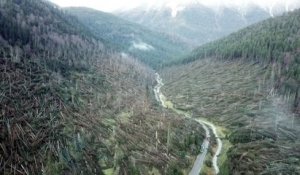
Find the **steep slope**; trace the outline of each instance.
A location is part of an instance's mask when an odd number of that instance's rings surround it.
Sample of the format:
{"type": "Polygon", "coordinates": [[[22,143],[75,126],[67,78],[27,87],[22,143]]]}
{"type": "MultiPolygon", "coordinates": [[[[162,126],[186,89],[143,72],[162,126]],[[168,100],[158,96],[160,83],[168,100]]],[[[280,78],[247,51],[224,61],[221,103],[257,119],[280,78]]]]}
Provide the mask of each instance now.
{"type": "Polygon", "coordinates": [[[165,82],[163,91],[168,99],[173,102],[176,108],[192,113],[194,117],[206,118],[215,123],[224,127],[229,130],[223,141],[229,141],[233,145],[227,153],[228,164],[224,163],[221,170],[222,174],[300,174],[299,164],[300,152],[299,148],[300,140],[299,136],[300,130],[299,107],[299,78],[300,74],[299,69],[299,19],[300,10],[262,22],[240,31],[220,40],[205,45],[197,49],[188,56],[163,70],[161,74],[165,82]]]}
{"type": "MultiPolygon", "coordinates": [[[[1,106],[1,148],[0,153],[1,165],[0,174],[39,174],[43,171],[55,171],[55,166],[62,168],[62,171],[68,172],[76,172],[74,164],[78,165],[82,164],[82,172],[89,172],[88,167],[83,165],[85,160],[93,161],[94,157],[88,155],[76,160],[69,156],[67,150],[67,145],[72,142],[72,135],[68,135],[66,132],[67,125],[72,125],[73,121],[69,123],[68,120],[72,119],[68,116],[74,116],[67,111],[74,111],[75,104],[72,97],[72,83],[69,78],[72,71],[84,72],[89,68],[89,64],[97,53],[100,59],[103,52],[101,43],[88,37],[89,34],[82,29],[73,18],[64,15],[53,7],[42,1],[29,0],[23,1],[13,0],[15,1],[1,1],[1,8],[0,12],[1,24],[0,32],[1,36],[1,106]],[[72,161],[73,165],[67,170],[69,163],[65,164],[58,163],[68,157],[68,161],[72,161]],[[53,167],[49,166],[53,163],[53,167]]],[[[101,172],[100,166],[92,164],[96,172],[101,172]]]]}
{"type": "Polygon", "coordinates": [[[299,37],[300,35],[299,31],[300,25],[300,10],[272,19],[267,20],[261,23],[257,24],[233,34],[225,38],[205,45],[196,49],[188,56],[181,59],[176,63],[186,63],[198,59],[209,57],[215,57],[221,59],[242,59],[257,62],[269,66],[273,66],[274,74],[274,84],[277,88],[282,90],[286,93],[291,93],[294,97],[294,105],[296,113],[300,111],[300,99],[299,95],[300,87],[299,88],[300,80],[300,41],[299,37]]]}
{"type": "Polygon", "coordinates": [[[113,52],[105,46],[104,39],[94,39],[92,33],[77,20],[46,1],[34,0],[8,0],[0,2],[0,94],[0,174],[108,174],[112,173],[123,174],[148,174],[152,171],[159,174],[178,172],[188,168],[192,163],[192,158],[199,152],[198,148],[203,138],[203,130],[197,125],[186,119],[181,119],[173,114],[161,111],[153,105],[152,90],[154,79],[152,70],[132,58],[113,52]]]}
{"type": "MultiPolygon", "coordinates": [[[[177,56],[181,55],[189,50],[188,45],[175,37],[172,37],[162,33],[152,31],[135,23],[130,22],[117,17],[107,13],[86,8],[67,8],[66,11],[71,14],[77,16],[81,22],[85,25],[92,31],[95,36],[102,38],[111,43],[111,46],[126,54],[129,54],[133,56],[154,67],[159,67],[163,63],[172,59],[177,56]]],[[[160,29],[155,31],[161,31],[160,29]]]]}
{"type": "Polygon", "coordinates": [[[117,15],[125,19],[135,22],[153,29],[168,33],[181,38],[186,41],[196,46],[218,39],[229,34],[247,26],[270,17],[269,13],[263,9],[257,6],[250,6],[241,11],[242,8],[225,7],[222,6],[217,9],[211,8],[195,2],[191,4],[185,4],[174,6],[170,6],[166,5],[161,7],[144,8],[140,7],[134,9],[122,11],[122,10],[116,12],[117,15]]]}

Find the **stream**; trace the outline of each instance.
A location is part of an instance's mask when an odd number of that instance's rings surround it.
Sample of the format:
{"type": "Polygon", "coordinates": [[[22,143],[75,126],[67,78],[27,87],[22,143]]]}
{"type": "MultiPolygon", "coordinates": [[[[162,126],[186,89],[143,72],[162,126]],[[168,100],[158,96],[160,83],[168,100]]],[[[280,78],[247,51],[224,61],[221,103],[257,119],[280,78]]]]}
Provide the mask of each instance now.
{"type": "MultiPolygon", "coordinates": [[[[212,159],[212,164],[216,175],[217,174],[219,173],[219,168],[217,163],[218,159],[218,157],[220,154],[222,150],[222,145],[223,145],[221,140],[218,136],[215,125],[212,123],[202,119],[197,118],[197,119],[192,118],[195,122],[198,122],[202,126],[206,133],[206,137],[203,142],[201,148],[201,152],[197,157],[196,161],[195,161],[191,171],[190,171],[189,175],[199,175],[203,167],[210,143],[210,137],[212,133],[215,137],[217,142],[217,148],[215,153],[212,159]],[[209,131],[211,130],[212,132],[209,131]]],[[[166,97],[162,94],[161,89],[164,85],[162,80],[159,74],[157,72],[156,74],[156,78],[157,84],[154,88],[154,92],[156,100],[165,108],[169,108],[168,107],[166,103],[167,102],[166,97]]],[[[179,113],[178,110],[177,110],[173,108],[174,111],[179,114],[182,115],[182,113],[179,113]]],[[[184,113],[185,118],[186,117],[191,118],[188,114],[184,113]]]]}

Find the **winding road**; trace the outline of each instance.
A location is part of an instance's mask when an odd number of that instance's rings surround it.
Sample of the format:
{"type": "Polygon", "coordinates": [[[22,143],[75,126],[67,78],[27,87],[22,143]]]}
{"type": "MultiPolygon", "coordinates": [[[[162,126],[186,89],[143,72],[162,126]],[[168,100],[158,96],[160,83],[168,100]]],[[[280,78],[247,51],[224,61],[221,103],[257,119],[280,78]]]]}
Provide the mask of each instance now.
{"type": "MultiPolygon", "coordinates": [[[[204,129],[206,133],[206,137],[202,144],[201,149],[201,154],[198,155],[196,160],[194,163],[192,170],[190,171],[189,175],[199,175],[203,166],[208,150],[209,146],[209,141],[211,132],[209,131],[211,130],[217,141],[217,149],[213,157],[212,162],[215,173],[216,174],[220,173],[219,172],[219,168],[217,162],[219,154],[220,155],[222,148],[222,142],[220,138],[218,136],[215,125],[207,121],[200,119],[195,119],[193,120],[201,124],[204,129]]],[[[157,72],[156,74],[156,78],[157,84],[154,88],[154,92],[156,100],[165,108],[167,108],[166,101],[166,97],[162,94],[161,89],[164,85],[162,80],[159,74],[157,72]]],[[[190,118],[189,114],[184,114],[185,116],[190,118]]],[[[173,110],[179,114],[177,110],[173,110]]]]}

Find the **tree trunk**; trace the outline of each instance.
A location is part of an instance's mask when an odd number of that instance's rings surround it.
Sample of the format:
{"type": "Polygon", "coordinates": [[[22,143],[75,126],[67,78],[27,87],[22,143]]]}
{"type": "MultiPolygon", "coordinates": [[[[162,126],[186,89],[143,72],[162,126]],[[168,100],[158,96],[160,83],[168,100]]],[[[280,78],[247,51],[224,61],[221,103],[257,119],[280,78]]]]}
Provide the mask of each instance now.
{"type": "Polygon", "coordinates": [[[300,115],[300,95],[299,97],[300,86],[298,85],[295,96],[294,105],[294,107],[295,113],[300,115]]]}

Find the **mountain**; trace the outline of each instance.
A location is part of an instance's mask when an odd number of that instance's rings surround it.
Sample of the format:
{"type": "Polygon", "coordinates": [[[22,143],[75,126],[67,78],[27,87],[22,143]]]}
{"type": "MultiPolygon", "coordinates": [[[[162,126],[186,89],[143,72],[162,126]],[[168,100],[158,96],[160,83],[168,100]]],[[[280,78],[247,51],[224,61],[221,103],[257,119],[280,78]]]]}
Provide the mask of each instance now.
{"type": "Polygon", "coordinates": [[[102,38],[94,36],[94,32],[83,25],[79,20],[47,1],[35,0],[1,0],[0,5],[0,129],[0,174],[143,174],[173,172],[187,170],[192,163],[192,159],[199,153],[198,148],[204,138],[204,132],[202,128],[188,119],[184,119],[170,112],[159,109],[153,98],[154,71],[132,57],[119,53],[102,38]]]}
{"type": "Polygon", "coordinates": [[[286,92],[288,91],[295,95],[294,103],[295,111],[300,111],[299,87],[300,81],[299,75],[300,71],[299,69],[300,65],[299,51],[300,45],[299,34],[300,20],[299,22],[300,12],[298,9],[297,11],[256,24],[231,35],[225,38],[202,46],[196,49],[188,56],[179,61],[185,63],[198,59],[209,57],[215,57],[221,59],[243,59],[260,63],[262,64],[274,66],[276,79],[276,87],[286,92]]]}
{"type": "Polygon", "coordinates": [[[169,2],[165,4],[149,6],[140,6],[132,9],[120,10],[116,11],[115,14],[127,20],[141,24],[151,29],[161,31],[180,38],[185,41],[195,46],[198,46],[223,37],[233,32],[273,16],[281,14],[287,10],[292,10],[297,7],[300,7],[300,3],[293,4],[293,7],[285,6],[281,4],[275,5],[269,8],[264,8],[255,4],[239,5],[225,5],[225,4],[214,7],[209,6],[197,1],[188,1],[184,3],[169,2]]]}
{"type": "Polygon", "coordinates": [[[83,24],[89,28],[96,37],[102,38],[108,42],[113,47],[119,51],[125,54],[131,55],[137,58],[145,63],[157,68],[162,64],[190,50],[187,44],[182,41],[176,37],[172,37],[166,34],[154,31],[161,31],[159,30],[152,31],[146,28],[135,23],[124,20],[111,14],[86,8],[67,8],[65,11],[77,17],[83,24]]]}
{"type": "Polygon", "coordinates": [[[189,55],[162,70],[161,74],[165,84],[163,91],[168,99],[176,109],[190,113],[196,118],[205,118],[219,125],[224,134],[223,140],[224,148],[228,152],[220,156],[223,161],[221,172],[225,174],[299,174],[300,153],[299,146],[300,120],[299,116],[300,64],[299,40],[300,10],[296,11],[255,24],[219,40],[203,45],[196,49],[189,55]]]}
{"type": "MultiPolygon", "coordinates": [[[[63,9],[45,0],[0,0],[0,174],[109,174],[188,174],[197,157],[202,157],[202,152],[207,152],[202,173],[213,173],[212,155],[216,152],[220,139],[223,144],[222,151],[217,159],[221,174],[300,174],[300,156],[299,81],[299,11],[264,21],[219,40],[202,46],[185,57],[179,56],[189,49],[179,38],[146,29],[136,24],[123,20],[112,15],[85,8],[63,9]],[[156,101],[153,88],[157,83],[154,69],[163,68],[160,73],[164,83],[158,83],[166,97],[159,94],[167,106],[176,110],[165,109],[156,101]],[[197,117],[213,122],[216,127],[202,127],[198,122],[197,117]],[[210,131],[216,129],[217,134],[207,136],[210,131]]],[[[173,13],[174,18],[180,13],[173,13]]]]}

